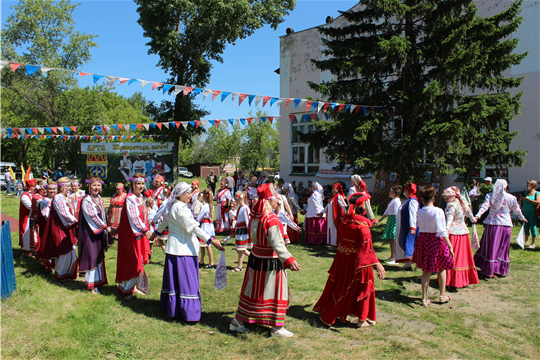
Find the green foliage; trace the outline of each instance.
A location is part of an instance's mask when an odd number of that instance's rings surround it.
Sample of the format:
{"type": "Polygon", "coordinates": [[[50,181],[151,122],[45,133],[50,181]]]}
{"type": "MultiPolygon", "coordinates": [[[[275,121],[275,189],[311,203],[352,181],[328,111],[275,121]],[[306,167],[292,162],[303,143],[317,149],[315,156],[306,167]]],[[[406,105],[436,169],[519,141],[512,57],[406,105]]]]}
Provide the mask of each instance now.
{"type": "Polygon", "coordinates": [[[243,132],[239,125],[233,125],[231,130],[228,126],[221,125],[220,127],[211,127],[208,131],[208,137],[205,143],[205,150],[211,157],[209,162],[219,164],[223,167],[228,164],[236,164],[239,156],[242,143],[243,132]]]}
{"type": "MultiPolygon", "coordinates": [[[[260,121],[246,126],[244,130],[244,141],[241,147],[241,151],[240,168],[255,172],[259,167],[279,169],[279,121],[272,125],[268,120],[264,122],[260,121]]],[[[258,110],[256,117],[266,116],[266,114],[258,110]]]]}
{"type": "MultiPolygon", "coordinates": [[[[144,31],[144,36],[148,38],[149,54],[157,54],[160,58],[158,65],[171,77],[165,82],[172,84],[204,87],[209,81],[212,61],[223,62],[222,54],[227,44],[233,44],[239,39],[245,38],[264,25],[269,25],[275,29],[283,21],[283,17],[295,6],[295,0],[206,0],[202,1],[180,0],[135,0],[140,17],[138,21],[144,31]]],[[[169,121],[191,121],[202,118],[201,111],[193,103],[193,96],[179,93],[173,103],[166,101],[154,108],[159,109],[159,114],[166,114],[169,121]]],[[[179,127],[170,131],[175,145],[173,170],[176,177],[180,143],[189,143],[194,135],[199,134],[202,130],[179,127]]]]}
{"type": "Polygon", "coordinates": [[[332,122],[318,122],[318,131],[302,137],[316,147],[323,148],[330,157],[338,160],[340,168],[351,167],[356,172],[374,172],[383,168],[387,171],[401,172],[403,180],[422,177],[426,163],[434,164],[445,174],[456,172],[465,176],[488,163],[503,166],[522,166],[525,153],[521,150],[509,151],[509,145],[519,132],[509,132],[509,123],[519,113],[521,93],[513,94],[509,90],[520,85],[523,79],[504,75],[507,69],[518,64],[527,54],[514,54],[518,41],[509,37],[521,24],[519,14],[522,1],[516,1],[499,14],[484,18],[478,16],[476,6],[472,0],[437,1],[411,0],[362,0],[358,9],[341,13],[350,24],[339,28],[321,27],[326,59],[312,62],[322,71],[330,71],[335,80],[309,85],[331,101],[380,106],[368,109],[366,118],[362,113],[337,115],[332,122]]]}

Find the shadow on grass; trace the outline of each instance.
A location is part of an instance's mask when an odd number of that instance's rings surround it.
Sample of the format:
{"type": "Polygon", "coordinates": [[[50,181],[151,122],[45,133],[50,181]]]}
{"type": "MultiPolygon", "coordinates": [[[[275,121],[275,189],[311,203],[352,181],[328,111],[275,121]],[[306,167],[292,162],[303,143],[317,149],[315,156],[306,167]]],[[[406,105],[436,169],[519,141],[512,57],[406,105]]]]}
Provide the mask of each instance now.
{"type": "Polygon", "coordinates": [[[337,248],[331,247],[325,244],[323,245],[314,245],[303,243],[291,243],[288,247],[299,247],[306,251],[311,255],[317,257],[323,257],[334,258],[336,253],[337,248]]]}
{"type": "Polygon", "coordinates": [[[401,290],[376,290],[375,293],[376,298],[382,301],[393,302],[404,304],[412,308],[413,308],[412,304],[417,304],[420,299],[407,296],[402,294],[401,290]]]}

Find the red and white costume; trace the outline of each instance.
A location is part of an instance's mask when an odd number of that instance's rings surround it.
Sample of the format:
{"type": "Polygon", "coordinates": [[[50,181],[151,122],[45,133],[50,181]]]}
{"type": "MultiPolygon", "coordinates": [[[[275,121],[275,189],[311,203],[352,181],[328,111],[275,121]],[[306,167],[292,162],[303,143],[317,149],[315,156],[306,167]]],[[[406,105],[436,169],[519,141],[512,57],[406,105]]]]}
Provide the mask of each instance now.
{"type": "Polygon", "coordinates": [[[283,225],[283,234],[284,240],[286,245],[290,244],[291,241],[290,241],[288,233],[288,228],[291,228],[291,230],[296,231],[300,230],[299,226],[297,225],[283,209],[281,209],[276,215],[283,225]]]}
{"type": "Polygon", "coordinates": [[[144,275],[144,265],[149,262],[149,256],[151,252],[149,241],[145,234],[150,228],[148,222],[147,209],[142,194],[139,198],[130,192],[126,198],[124,206],[122,210],[118,236],[118,253],[116,283],[119,283],[117,290],[122,296],[127,297],[132,295],[140,277],[144,275]]]}
{"type": "Polygon", "coordinates": [[[82,198],[86,195],[84,191],[82,190],[78,190],[78,191],[71,194],[70,193],[70,198],[73,204],[75,211],[74,215],[77,219],[79,218],[79,214],[82,198]]]}
{"type": "Polygon", "coordinates": [[[157,205],[158,209],[161,205],[161,204],[165,198],[164,197],[163,191],[165,188],[164,184],[160,186],[155,188],[153,194],[153,196],[155,200],[155,205],[157,205]]]}
{"type": "Polygon", "coordinates": [[[221,189],[216,192],[215,199],[217,202],[216,223],[216,227],[215,231],[222,232],[230,229],[229,216],[228,212],[224,207],[227,202],[233,199],[229,190],[227,188],[221,189]]]}
{"type": "Polygon", "coordinates": [[[111,198],[108,213],[109,221],[111,228],[118,228],[120,223],[121,212],[124,205],[127,197],[127,193],[123,192],[121,195],[111,198]]]}
{"type": "MultiPolygon", "coordinates": [[[[211,237],[215,237],[215,231],[213,223],[213,218],[210,212],[210,208],[208,203],[204,203],[201,208],[199,212],[196,220],[200,223],[200,228],[207,234],[211,237]]],[[[207,241],[201,238],[198,238],[200,247],[208,247],[211,246],[207,244],[207,241]]]]}
{"type": "Polygon", "coordinates": [[[337,229],[340,219],[346,214],[347,210],[347,205],[341,185],[337,182],[333,187],[338,189],[338,193],[332,196],[326,207],[324,208],[322,212],[327,214],[327,236],[328,244],[337,248],[338,244],[338,234],[337,229]]]}
{"type": "Polygon", "coordinates": [[[46,219],[41,215],[40,202],[45,198],[38,193],[37,193],[32,196],[32,204],[29,224],[30,228],[30,239],[29,243],[30,251],[34,254],[39,247],[40,239],[40,234],[43,230],[46,223],[46,219]]]}
{"type": "Polygon", "coordinates": [[[193,205],[198,198],[200,191],[198,187],[199,185],[199,181],[197,180],[191,183],[194,184],[197,186],[195,190],[192,193],[192,195],[188,204],[188,208],[193,211],[193,205]]]}
{"type": "Polygon", "coordinates": [[[19,244],[21,247],[23,252],[30,252],[30,219],[32,207],[32,198],[33,194],[27,191],[25,191],[21,196],[19,215],[19,244]]]}

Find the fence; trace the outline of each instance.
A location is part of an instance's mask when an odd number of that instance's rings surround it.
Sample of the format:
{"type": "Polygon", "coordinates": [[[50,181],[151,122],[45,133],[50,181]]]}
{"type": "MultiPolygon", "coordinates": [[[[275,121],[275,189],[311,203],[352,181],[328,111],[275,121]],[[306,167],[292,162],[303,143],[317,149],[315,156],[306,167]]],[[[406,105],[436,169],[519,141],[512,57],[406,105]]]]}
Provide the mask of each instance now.
{"type": "Polygon", "coordinates": [[[10,296],[16,289],[16,282],[14,268],[13,252],[12,245],[10,227],[10,222],[2,221],[1,234],[1,297],[6,298],[10,296]]]}

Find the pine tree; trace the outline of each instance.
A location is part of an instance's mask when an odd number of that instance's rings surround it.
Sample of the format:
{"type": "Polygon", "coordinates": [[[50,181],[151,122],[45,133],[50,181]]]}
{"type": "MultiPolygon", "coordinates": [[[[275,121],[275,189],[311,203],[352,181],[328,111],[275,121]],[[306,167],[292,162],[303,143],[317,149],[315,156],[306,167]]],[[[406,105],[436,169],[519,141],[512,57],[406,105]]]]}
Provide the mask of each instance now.
{"type": "Polygon", "coordinates": [[[349,24],[341,28],[321,27],[325,59],[313,62],[321,71],[329,70],[335,80],[309,85],[330,101],[376,106],[364,113],[340,114],[334,117],[334,121],[317,123],[318,131],[303,137],[314,146],[325,149],[327,155],[338,160],[339,168],[352,167],[355,172],[375,172],[382,169],[388,172],[400,172],[404,180],[422,177],[426,162],[436,165],[443,174],[457,173],[464,176],[486,164],[499,164],[505,166],[522,166],[525,154],[522,150],[510,151],[508,146],[519,132],[509,132],[509,123],[519,113],[521,93],[511,94],[510,89],[520,86],[522,79],[507,76],[504,71],[519,63],[527,54],[513,54],[519,40],[509,38],[522,22],[519,16],[522,0],[516,1],[499,14],[484,18],[477,15],[477,8],[472,0],[361,0],[360,5],[342,14],[349,24]]]}

